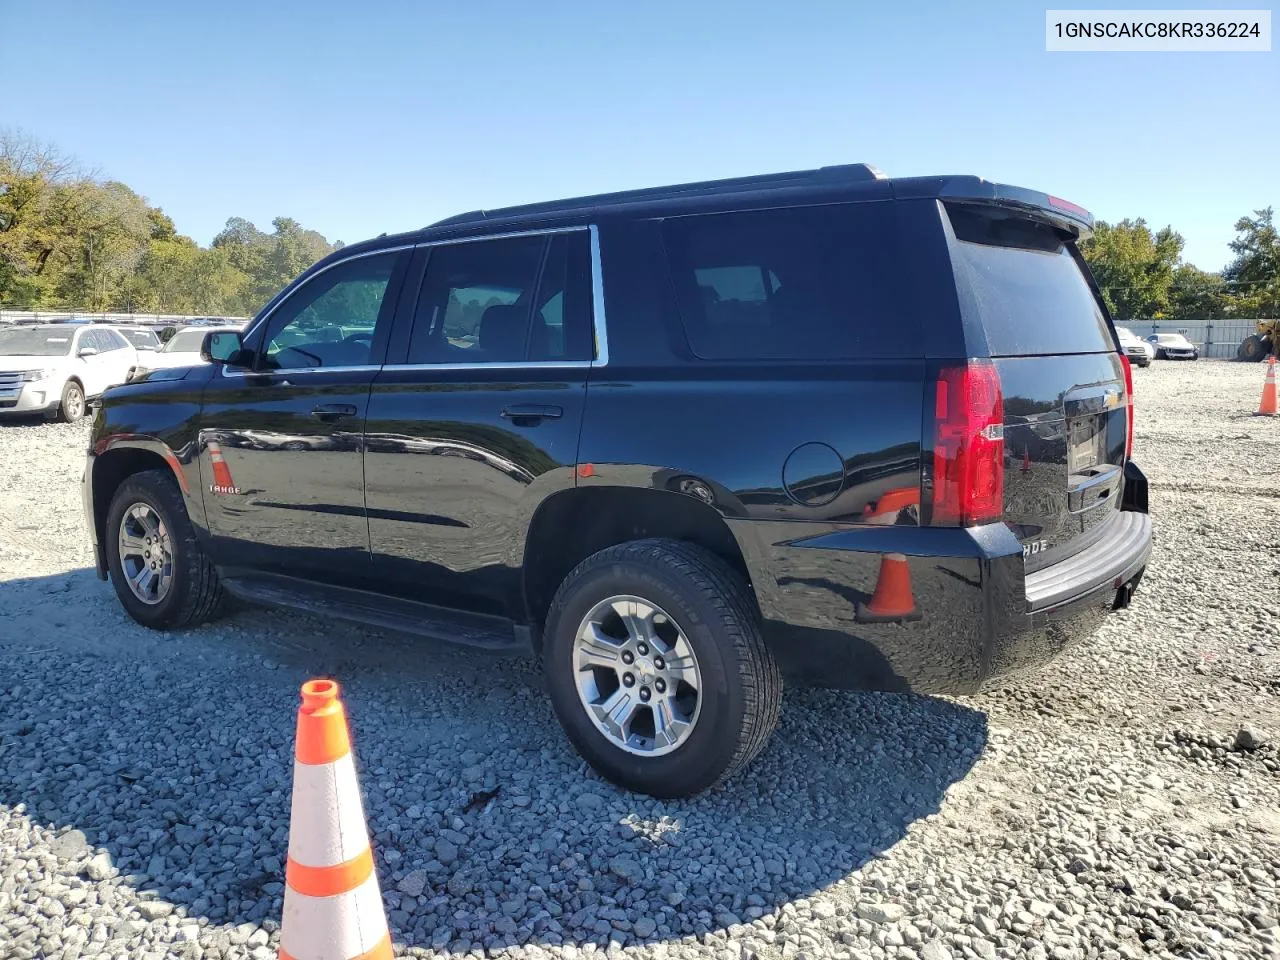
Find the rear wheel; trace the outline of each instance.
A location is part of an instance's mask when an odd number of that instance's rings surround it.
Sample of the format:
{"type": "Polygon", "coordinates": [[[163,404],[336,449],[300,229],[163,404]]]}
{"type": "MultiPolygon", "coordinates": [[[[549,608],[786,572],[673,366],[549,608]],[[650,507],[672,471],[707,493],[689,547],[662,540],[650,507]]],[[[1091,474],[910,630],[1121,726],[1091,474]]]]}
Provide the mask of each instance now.
{"type": "Polygon", "coordinates": [[[129,477],[116,491],[108,510],[104,540],[110,577],[122,605],[135,621],[152,629],[165,630],[194,625],[215,618],[223,607],[223,596],[215,570],[196,537],[180,493],[171,475],[166,470],[148,470],[129,477]]]}
{"type": "Polygon", "coordinates": [[[61,421],[70,423],[79,420],[85,413],[85,397],[82,386],[74,380],[68,380],[63,389],[57,415],[61,421]]]}
{"type": "Polygon", "coordinates": [[[1238,357],[1243,360],[1251,362],[1263,361],[1268,352],[1268,343],[1263,337],[1253,334],[1245,338],[1238,351],[1238,357]]]}
{"type": "Polygon", "coordinates": [[[781,675],[762,637],[759,615],[745,581],[719,557],[689,543],[651,539],[612,546],[588,558],[570,573],[557,592],[547,620],[543,664],[554,709],[572,743],[598,773],[624,788],[664,798],[694,795],[742,769],[761,751],[778,719],[781,697],[781,675]]]}

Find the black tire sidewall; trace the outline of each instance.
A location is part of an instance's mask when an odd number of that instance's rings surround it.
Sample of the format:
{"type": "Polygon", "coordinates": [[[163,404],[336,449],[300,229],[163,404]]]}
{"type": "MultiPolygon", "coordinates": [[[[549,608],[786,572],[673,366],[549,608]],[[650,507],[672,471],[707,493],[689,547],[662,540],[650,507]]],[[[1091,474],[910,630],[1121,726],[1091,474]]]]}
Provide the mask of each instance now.
{"type": "Polygon", "coordinates": [[[108,509],[104,539],[108,571],[116,593],[129,615],[138,622],[153,629],[164,629],[181,618],[181,613],[188,602],[191,589],[191,557],[186,555],[191,542],[190,525],[175,484],[168,477],[150,471],[135,476],[124,482],[116,492],[108,509]],[[128,509],[136,503],[145,503],[159,515],[169,533],[174,560],[174,575],[168,594],[157,605],[146,604],[135,596],[127,584],[119,552],[119,532],[121,520],[128,509]]]}
{"type": "Polygon", "coordinates": [[[549,617],[543,652],[543,668],[555,713],[573,744],[596,769],[620,786],[662,797],[688,796],[714,783],[735,757],[746,708],[743,686],[734,662],[725,655],[730,642],[717,636],[723,614],[671,574],[634,560],[613,560],[582,572],[567,584],[562,603],[555,605],[549,617]],[[700,714],[689,739],[675,751],[655,758],[630,754],[613,744],[596,726],[580,700],[574,678],[573,645],[579,623],[597,603],[613,595],[634,595],[661,607],[684,633],[697,660],[702,685],[700,714]]]}

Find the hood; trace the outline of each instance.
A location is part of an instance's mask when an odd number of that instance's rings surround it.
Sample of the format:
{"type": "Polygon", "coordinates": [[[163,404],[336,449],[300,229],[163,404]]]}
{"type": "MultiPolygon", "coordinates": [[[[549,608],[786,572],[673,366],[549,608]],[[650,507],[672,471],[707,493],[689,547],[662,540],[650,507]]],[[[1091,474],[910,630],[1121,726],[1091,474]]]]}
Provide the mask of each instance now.
{"type": "Polygon", "coordinates": [[[16,356],[0,356],[0,371],[21,371],[58,368],[67,360],[67,356],[30,356],[18,355],[16,356]]]}

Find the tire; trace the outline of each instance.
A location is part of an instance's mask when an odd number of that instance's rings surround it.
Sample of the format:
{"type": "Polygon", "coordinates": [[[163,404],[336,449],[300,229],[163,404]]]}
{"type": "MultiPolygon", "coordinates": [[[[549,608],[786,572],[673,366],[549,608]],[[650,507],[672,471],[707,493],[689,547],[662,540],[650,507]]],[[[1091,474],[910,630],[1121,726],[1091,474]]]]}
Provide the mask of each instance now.
{"type": "Polygon", "coordinates": [[[129,476],[118,488],[109,506],[104,536],[107,564],[112,584],[126,612],[138,623],[155,630],[171,630],[195,625],[215,618],[224,610],[224,596],[215,569],[197,538],[174,479],[166,469],[152,469],[129,476]],[[121,527],[128,513],[136,507],[150,509],[160,523],[162,532],[167,535],[170,562],[162,564],[160,569],[169,571],[170,580],[163,595],[151,604],[138,597],[128,583],[121,551],[121,527]]]}
{"type": "MultiPolygon", "coordinates": [[[[598,552],[578,565],[561,584],[551,605],[544,636],[543,668],[552,704],[567,735],[582,757],[603,777],[626,789],[660,798],[690,797],[739,772],[761,752],[777,722],[780,711],[782,683],[778,667],[764,641],[759,614],[746,582],[719,557],[695,545],[672,540],[650,539],[621,544],[598,552]],[[662,753],[628,751],[619,740],[603,731],[580,693],[579,680],[595,672],[577,670],[575,642],[584,620],[613,597],[634,597],[665,615],[668,636],[677,630],[692,651],[698,683],[697,708],[689,730],[678,743],[664,745],[662,753]]],[[[656,728],[655,713],[650,709],[648,729],[656,728]]],[[[642,710],[637,724],[645,726],[642,710]]]]}
{"type": "Polygon", "coordinates": [[[1257,334],[1253,334],[1243,340],[1238,350],[1238,358],[1248,362],[1257,362],[1265,359],[1269,351],[1267,341],[1257,334]]]}
{"type": "Polygon", "coordinates": [[[86,400],[82,386],[74,380],[68,380],[63,389],[59,405],[57,409],[57,417],[60,421],[70,423],[79,420],[84,414],[86,407],[86,400]]]}

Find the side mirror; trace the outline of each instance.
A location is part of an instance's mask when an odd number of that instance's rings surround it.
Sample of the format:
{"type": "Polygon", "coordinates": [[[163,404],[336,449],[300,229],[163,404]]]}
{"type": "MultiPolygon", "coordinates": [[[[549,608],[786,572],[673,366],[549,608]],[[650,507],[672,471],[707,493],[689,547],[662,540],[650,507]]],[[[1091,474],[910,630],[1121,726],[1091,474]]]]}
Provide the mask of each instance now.
{"type": "Polygon", "coordinates": [[[233,331],[215,331],[206,334],[203,339],[200,354],[202,360],[209,363],[224,364],[232,362],[243,349],[242,339],[240,333],[233,331]]]}
{"type": "Polygon", "coordinates": [[[81,358],[85,358],[98,355],[99,351],[98,349],[90,346],[79,348],[77,356],[81,358]]]}

